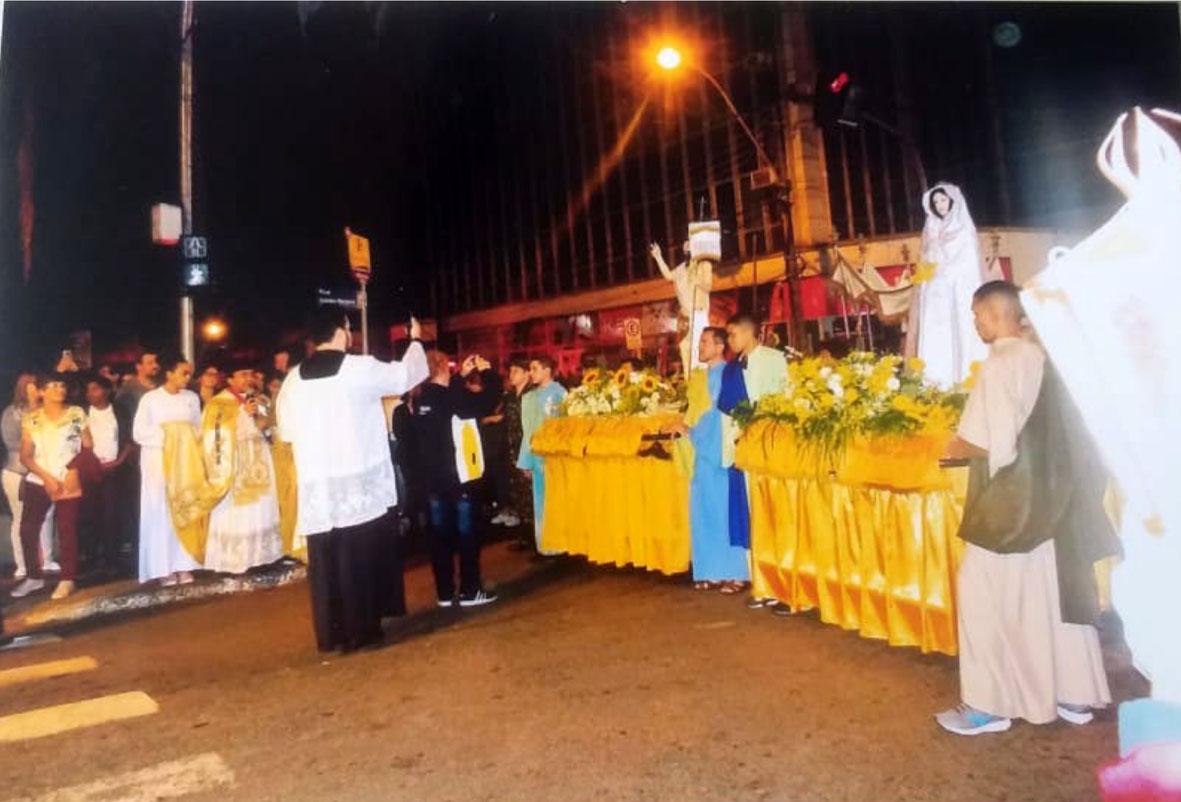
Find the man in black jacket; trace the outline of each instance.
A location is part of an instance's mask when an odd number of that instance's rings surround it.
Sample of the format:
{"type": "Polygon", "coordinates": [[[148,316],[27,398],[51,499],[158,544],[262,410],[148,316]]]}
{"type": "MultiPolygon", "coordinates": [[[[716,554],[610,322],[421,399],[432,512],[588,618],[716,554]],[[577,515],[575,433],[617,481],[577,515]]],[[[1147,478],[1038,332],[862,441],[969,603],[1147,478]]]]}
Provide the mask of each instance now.
{"type": "Polygon", "coordinates": [[[479,562],[480,542],[476,518],[477,512],[469,484],[461,483],[457,465],[452,419],[478,419],[494,412],[502,390],[501,379],[488,362],[480,357],[470,356],[463,362],[458,376],[452,376],[448,355],[432,350],[427,356],[431,377],[421,388],[414,404],[414,442],[418,455],[417,465],[429,512],[432,560],[439,607],[452,606],[455,594],[455,553],[459,553],[460,573],[459,602],[461,607],[479,606],[496,601],[496,595],[482,588],[479,562]],[[465,387],[465,379],[478,369],[483,387],[479,393],[465,387]]]}

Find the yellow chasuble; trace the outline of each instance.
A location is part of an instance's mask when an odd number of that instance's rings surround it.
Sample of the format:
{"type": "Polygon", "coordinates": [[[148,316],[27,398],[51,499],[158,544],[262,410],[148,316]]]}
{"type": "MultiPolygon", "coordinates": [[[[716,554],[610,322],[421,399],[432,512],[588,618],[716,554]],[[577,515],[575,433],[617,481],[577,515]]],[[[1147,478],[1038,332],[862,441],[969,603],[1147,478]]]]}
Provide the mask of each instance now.
{"type": "MultiPolygon", "coordinates": [[[[189,425],[182,423],[164,424],[165,439],[163,452],[166,490],[171,518],[179,540],[194,559],[203,563],[210,513],[231,491],[234,504],[251,504],[270,489],[270,471],[262,450],[268,446],[254,438],[237,439],[237,431],[240,402],[230,393],[220,393],[207,404],[203,413],[199,440],[189,425]]],[[[282,456],[275,450],[276,486],[279,498],[280,524],[285,553],[293,554],[294,506],[291,490],[294,484],[294,472],[288,445],[283,471],[278,468],[282,456]]]]}

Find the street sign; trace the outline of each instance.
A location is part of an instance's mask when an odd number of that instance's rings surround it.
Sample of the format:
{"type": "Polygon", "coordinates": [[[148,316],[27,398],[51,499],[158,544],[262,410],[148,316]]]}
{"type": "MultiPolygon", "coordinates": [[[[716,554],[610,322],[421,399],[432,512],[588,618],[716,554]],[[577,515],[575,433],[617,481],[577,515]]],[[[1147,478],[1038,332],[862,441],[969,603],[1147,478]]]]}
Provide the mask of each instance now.
{"type": "Polygon", "coordinates": [[[642,328],[640,319],[636,318],[629,318],[624,320],[623,327],[627,350],[637,352],[642,350],[642,328]]]}
{"type": "Polygon", "coordinates": [[[153,205],[151,212],[152,232],[153,243],[163,245],[176,245],[182,233],[182,211],[180,207],[170,204],[161,203],[153,205]]]}
{"type": "Polygon", "coordinates": [[[209,264],[202,262],[187,262],[183,267],[183,279],[185,288],[207,287],[210,283],[210,273],[209,264]]]}
{"type": "Polygon", "coordinates": [[[206,237],[200,236],[186,236],[181,239],[182,251],[182,255],[186,261],[194,261],[206,259],[208,254],[207,241],[206,237]]]}
{"type": "Polygon", "coordinates": [[[357,281],[363,284],[367,282],[372,272],[369,242],[367,238],[355,234],[346,226],[345,231],[350,269],[357,281]]]}

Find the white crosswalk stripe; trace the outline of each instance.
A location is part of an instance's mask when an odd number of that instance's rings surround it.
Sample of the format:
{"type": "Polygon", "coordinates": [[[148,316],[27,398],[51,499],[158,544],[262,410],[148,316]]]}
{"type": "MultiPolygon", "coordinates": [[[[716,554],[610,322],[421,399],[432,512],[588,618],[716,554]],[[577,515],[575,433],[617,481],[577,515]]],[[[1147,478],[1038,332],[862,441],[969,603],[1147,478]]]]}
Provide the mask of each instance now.
{"type": "Polygon", "coordinates": [[[234,773],[217,753],[205,753],[198,755],[112,776],[95,781],[54,790],[39,796],[18,797],[5,802],[153,802],[157,800],[174,799],[191,794],[232,786],[235,780],[234,773]]]}

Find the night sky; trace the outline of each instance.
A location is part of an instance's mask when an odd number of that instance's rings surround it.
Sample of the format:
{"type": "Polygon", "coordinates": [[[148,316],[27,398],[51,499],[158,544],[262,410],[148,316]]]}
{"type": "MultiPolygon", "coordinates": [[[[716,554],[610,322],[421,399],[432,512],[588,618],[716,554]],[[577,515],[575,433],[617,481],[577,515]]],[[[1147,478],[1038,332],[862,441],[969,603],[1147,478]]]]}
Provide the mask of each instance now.
{"type": "MultiPolygon", "coordinates": [[[[380,315],[420,304],[426,264],[420,235],[427,165],[512,157],[483,147],[491,116],[473,91],[472,69],[498,69],[494,54],[558,32],[548,22],[556,7],[545,5],[327,3],[305,20],[294,3],[231,3],[197,4],[196,75],[197,160],[195,179],[197,229],[209,236],[218,293],[199,300],[199,315],[216,312],[228,317],[238,343],[279,338],[302,320],[318,287],[348,288],[341,230],[346,223],[372,237],[380,315]],[[442,102],[466,137],[443,141],[426,138],[415,117],[424,97],[442,102]]],[[[43,361],[71,329],[91,328],[100,351],[140,338],[160,345],[175,341],[177,306],[175,255],[149,242],[149,208],[155,201],[177,201],[177,78],[179,3],[27,3],[5,4],[0,98],[0,369],[43,361]],[[31,281],[22,285],[15,155],[28,117],[34,124],[36,227],[31,281]]],[[[1019,224],[1097,225],[1119,202],[1099,181],[1076,179],[1093,172],[1093,150],[1119,111],[1135,102],[1177,104],[1180,75],[1177,5],[956,6],[880,7],[875,12],[908,15],[932,36],[921,44],[931,75],[916,102],[938,108],[940,101],[940,75],[953,72],[958,43],[941,35],[940,15],[975,13],[989,30],[994,20],[1014,19],[1025,35],[1017,47],[996,52],[1005,128],[1017,172],[1012,176],[1015,215],[1019,224]]],[[[971,156],[926,132],[932,162],[961,165],[971,156]]],[[[833,5],[826,13],[826,31],[845,13],[868,26],[863,8],[833,5]]],[[[579,14],[627,13],[624,5],[583,6],[579,14]]],[[[521,135],[519,148],[536,147],[538,130],[521,135]]],[[[872,32],[860,31],[856,47],[874,47],[872,32]]],[[[446,182],[440,182],[433,203],[447,203],[446,182]]],[[[984,199],[978,219],[996,213],[984,199]]]]}

